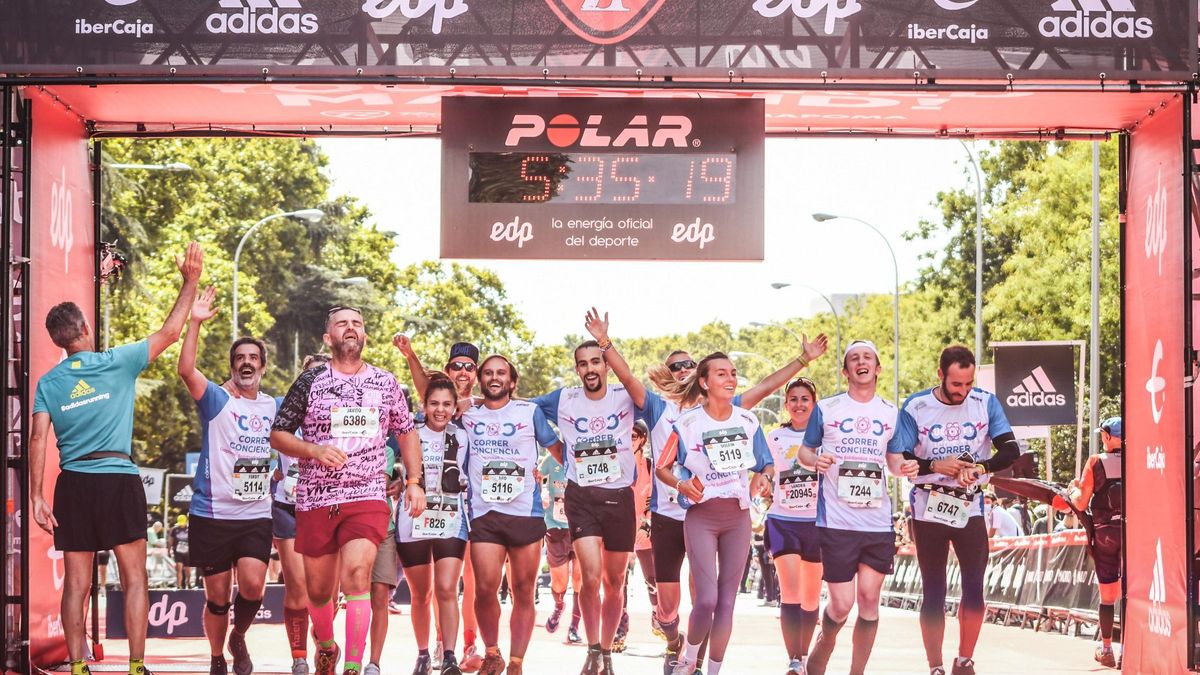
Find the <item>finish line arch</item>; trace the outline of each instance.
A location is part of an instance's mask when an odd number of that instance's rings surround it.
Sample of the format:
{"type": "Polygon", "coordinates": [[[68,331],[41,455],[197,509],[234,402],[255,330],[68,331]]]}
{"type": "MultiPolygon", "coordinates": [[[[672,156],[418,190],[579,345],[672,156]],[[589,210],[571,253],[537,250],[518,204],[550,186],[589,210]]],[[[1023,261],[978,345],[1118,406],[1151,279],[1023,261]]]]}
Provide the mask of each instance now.
{"type": "Polygon", "coordinates": [[[57,617],[62,565],[48,538],[26,519],[28,419],[34,384],[61,356],[40,331],[48,307],[67,298],[97,312],[98,169],[88,143],[106,137],[199,136],[425,136],[439,133],[441,100],[453,96],[522,97],[660,99],[762,99],[767,136],[867,136],[1091,141],[1119,134],[1122,145],[1120,200],[1127,501],[1125,671],[1173,674],[1196,666],[1195,490],[1191,478],[1197,401],[1192,392],[1200,330],[1194,319],[1200,219],[1196,206],[1196,5],[1137,7],[1131,2],[1081,3],[1079,10],[1048,0],[1002,9],[941,2],[806,3],[754,0],[720,3],[623,1],[618,19],[604,19],[560,0],[509,0],[471,8],[468,0],[410,3],[308,1],[301,3],[170,3],[160,0],[86,2],[13,0],[4,4],[14,18],[0,27],[0,88],[3,94],[1,244],[9,264],[0,347],[6,368],[3,396],[7,459],[0,484],[7,506],[0,537],[5,543],[5,654],[12,668],[56,662],[66,653],[57,617]],[[975,26],[972,33],[950,32],[950,23],[975,26]],[[500,14],[516,12],[522,23],[504,23],[500,14]]]}

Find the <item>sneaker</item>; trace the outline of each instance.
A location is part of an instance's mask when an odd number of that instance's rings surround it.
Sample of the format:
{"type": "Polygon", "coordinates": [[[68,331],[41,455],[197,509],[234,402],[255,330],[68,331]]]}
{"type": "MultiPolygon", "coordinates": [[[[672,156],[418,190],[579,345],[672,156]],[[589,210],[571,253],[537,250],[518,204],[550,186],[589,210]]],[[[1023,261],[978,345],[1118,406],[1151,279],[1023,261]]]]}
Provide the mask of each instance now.
{"type": "Polygon", "coordinates": [[[611,648],[611,653],[623,653],[626,649],[625,636],[615,636],[611,648]]]}
{"type": "Polygon", "coordinates": [[[669,673],[669,675],[692,675],[696,670],[696,663],[693,661],[689,661],[682,657],[679,659],[672,662],[671,665],[672,670],[669,673]]]}
{"type": "Polygon", "coordinates": [[[500,675],[504,672],[506,664],[502,656],[499,652],[488,652],[484,657],[479,671],[480,675],[500,675]]]}
{"type": "Polygon", "coordinates": [[[475,649],[475,645],[468,645],[462,649],[462,664],[458,668],[462,669],[463,673],[473,673],[481,667],[484,663],[484,657],[479,656],[479,651],[475,649]]]}
{"type": "Polygon", "coordinates": [[[930,671],[930,675],[946,675],[946,671],[942,666],[938,666],[931,669],[930,671]]]}
{"type": "Polygon", "coordinates": [[[598,675],[600,666],[601,657],[601,653],[589,647],[587,654],[585,663],[579,675],[598,675]]]}
{"type": "Polygon", "coordinates": [[[976,675],[976,673],[973,660],[968,658],[956,658],[952,665],[951,671],[951,675],[976,675]]]}
{"type": "Polygon", "coordinates": [[[291,670],[292,675],[309,675],[310,671],[309,666],[305,658],[297,657],[293,659],[291,670]]]}
{"type": "Polygon", "coordinates": [[[569,628],[567,638],[567,643],[572,644],[579,644],[583,642],[578,632],[578,624],[572,624],[569,628]]]}
{"type": "Polygon", "coordinates": [[[369,663],[363,668],[362,675],[381,675],[381,669],[377,664],[373,663],[369,663]]]}
{"type": "Polygon", "coordinates": [[[627,612],[623,612],[616,631],[615,636],[623,642],[628,633],[629,627],[629,616],[627,612]]]}
{"type": "Polygon", "coordinates": [[[335,675],[340,656],[340,648],[335,642],[332,647],[327,649],[322,648],[318,649],[315,666],[316,675],[335,675]]]}
{"type": "Polygon", "coordinates": [[[463,656],[460,667],[463,673],[473,673],[477,671],[481,668],[483,661],[483,657],[477,653],[476,645],[472,644],[464,648],[463,656]]]}
{"type": "Polygon", "coordinates": [[[403,606],[397,602],[391,601],[388,606],[389,613],[394,614],[402,614],[403,606]]]}
{"type": "Polygon", "coordinates": [[[545,627],[548,633],[555,633],[559,627],[563,610],[564,612],[565,603],[561,603],[556,605],[552,612],[545,622],[545,627]]]}
{"type": "Polygon", "coordinates": [[[436,640],[436,650],[431,655],[431,668],[434,670],[440,670],[442,666],[442,660],[444,651],[442,640],[436,640]]]}
{"type": "Polygon", "coordinates": [[[650,620],[652,633],[661,639],[666,640],[667,638],[655,611],[651,611],[650,620]]]}
{"type": "Polygon", "coordinates": [[[228,637],[228,649],[233,658],[233,670],[236,675],[250,675],[253,671],[253,663],[250,657],[247,647],[244,633],[232,630],[228,637]]]}
{"type": "Polygon", "coordinates": [[[602,654],[600,667],[598,671],[598,675],[614,675],[614,671],[613,667],[611,654],[602,654]]]}
{"type": "Polygon", "coordinates": [[[209,675],[227,675],[228,669],[226,661],[223,655],[221,656],[211,656],[209,675]]]}
{"type": "Polygon", "coordinates": [[[672,652],[670,643],[668,643],[664,658],[663,671],[663,675],[672,675],[676,661],[680,659],[682,651],[686,643],[686,638],[683,632],[680,632],[678,650],[672,652]]]}
{"type": "Polygon", "coordinates": [[[1095,652],[1095,660],[1102,665],[1111,668],[1116,668],[1116,658],[1112,648],[1101,645],[1095,652]]]}
{"type": "MultiPolygon", "coordinates": [[[[413,675],[431,675],[432,672],[431,659],[429,654],[419,654],[413,671],[413,675]]],[[[373,675],[369,673],[364,673],[364,675],[373,675]]]]}
{"type": "Polygon", "coordinates": [[[514,663],[509,663],[507,670],[507,675],[523,675],[523,662],[518,662],[514,663]]]}
{"type": "Polygon", "coordinates": [[[459,667],[453,656],[443,659],[440,672],[440,675],[462,675],[463,671],[459,667]]]}
{"type": "Polygon", "coordinates": [[[788,670],[786,675],[805,675],[805,667],[802,659],[794,659],[790,661],[788,670]]]}

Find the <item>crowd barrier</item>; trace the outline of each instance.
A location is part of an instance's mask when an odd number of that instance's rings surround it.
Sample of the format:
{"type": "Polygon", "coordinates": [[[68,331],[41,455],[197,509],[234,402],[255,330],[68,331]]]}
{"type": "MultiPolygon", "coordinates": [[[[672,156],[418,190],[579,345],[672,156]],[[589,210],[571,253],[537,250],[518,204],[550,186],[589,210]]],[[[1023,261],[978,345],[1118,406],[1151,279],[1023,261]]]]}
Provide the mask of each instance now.
{"type": "MultiPolygon", "coordinates": [[[[985,578],[985,600],[987,604],[987,619],[996,623],[1075,634],[1094,633],[1099,595],[1093,562],[1087,550],[1087,534],[1080,529],[1051,534],[991,539],[988,571],[985,578]]],[[[917,610],[921,605],[922,584],[915,547],[908,545],[900,548],[897,555],[894,574],[887,579],[884,589],[884,603],[889,606],[917,610]]],[[[952,554],[947,565],[948,586],[946,612],[956,614],[961,593],[961,575],[956,558],[952,554]]]]}

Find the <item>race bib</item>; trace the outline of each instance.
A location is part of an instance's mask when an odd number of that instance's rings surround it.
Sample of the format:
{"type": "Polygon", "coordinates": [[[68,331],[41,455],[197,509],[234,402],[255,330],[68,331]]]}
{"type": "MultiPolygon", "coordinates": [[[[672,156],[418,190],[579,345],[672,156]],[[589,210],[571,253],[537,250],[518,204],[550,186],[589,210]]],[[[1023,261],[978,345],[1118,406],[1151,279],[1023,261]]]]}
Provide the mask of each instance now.
{"type": "Polygon", "coordinates": [[[176,546],[175,551],[177,555],[187,555],[189,552],[188,534],[184,533],[176,536],[176,546]]]}
{"type": "Polygon", "coordinates": [[[253,502],[262,500],[268,497],[270,462],[269,458],[253,459],[240,458],[235,461],[232,476],[233,495],[236,500],[247,502],[253,502]]]}
{"type": "Polygon", "coordinates": [[[559,496],[554,499],[552,505],[552,518],[556,521],[562,523],[568,522],[565,511],[565,501],[563,497],[559,496]]]}
{"type": "Polygon", "coordinates": [[[754,465],[754,461],[752,449],[749,437],[741,427],[704,432],[703,441],[705,452],[714,470],[725,473],[751,469],[754,465]]]}
{"type": "Polygon", "coordinates": [[[816,507],[818,478],[818,474],[797,464],[794,468],[780,472],[778,476],[779,481],[780,503],[786,508],[796,510],[810,510],[816,507]]]}
{"type": "Polygon", "coordinates": [[[838,469],[838,497],[849,506],[861,508],[870,508],[879,507],[882,503],[884,485],[882,465],[874,462],[846,461],[839,464],[838,469]]]}
{"type": "Polygon", "coordinates": [[[289,466],[288,470],[283,479],[283,488],[285,497],[291,501],[295,501],[295,489],[298,481],[299,471],[299,466],[298,462],[294,462],[289,466]]]}
{"type": "Polygon", "coordinates": [[[330,433],[333,438],[372,438],[378,436],[380,425],[378,407],[351,406],[332,406],[331,411],[331,422],[330,433]]]}
{"type": "Polygon", "coordinates": [[[975,494],[969,491],[946,486],[935,485],[929,492],[926,506],[922,515],[922,520],[939,523],[956,528],[966,527],[969,517],[971,504],[975,494]]]}
{"type": "Polygon", "coordinates": [[[482,481],[481,494],[483,501],[491,503],[505,503],[513,501],[524,493],[525,470],[514,462],[508,461],[491,461],[485,463],[482,472],[482,481]]]}
{"type": "Polygon", "coordinates": [[[617,450],[612,441],[595,441],[593,442],[581,442],[575,446],[574,455],[577,483],[582,486],[592,486],[614,481],[621,477],[621,469],[618,459],[617,450]]]}
{"type": "Polygon", "coordinates": [[[419,517],[413,521],[412,536],[419,539],[442,539],[454,537],[461,531],[459,502],[457,498],[438,495],[429,495],[426,500],[426,508],[419,517]]]}

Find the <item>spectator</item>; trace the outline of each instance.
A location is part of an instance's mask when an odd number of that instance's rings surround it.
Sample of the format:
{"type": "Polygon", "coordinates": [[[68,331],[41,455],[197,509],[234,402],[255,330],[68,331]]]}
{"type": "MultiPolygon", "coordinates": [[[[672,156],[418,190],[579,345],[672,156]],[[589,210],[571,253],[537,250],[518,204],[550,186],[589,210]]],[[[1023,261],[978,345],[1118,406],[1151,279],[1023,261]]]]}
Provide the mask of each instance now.
{"type": "Polygon", "coordinates": [[[1019,536],[1020,532],[1016,519],[997,501],[994,495],[988,493],[985,497],[985,523],[990,537],[1008,537],[1019,536]]]}
{"type": "Polygon", "coordinates": [[[1000,502],[1005,511],[1012,517],[1017,526],[1017,537],[1025,534],[1030,530],[1026,524],[1027,520],[1023,507],[1014,500],[1010,498],[1002,498],[1000,502]]]}
{"type": "Polygon", "coordinates": [[[1037,535],[1049,533],[1053,526],[1053,520],[1049,513],[1048,505],[1042,504],[1034,508],[1035,519],[1031,529],[1031,534],[1037,535]]]}
{"type": "Polygon", "coordinates": [[[168,546],[175,562],[176,578],[176,586],[181,589],[191,588],[192,584],[192,569],[190,565],[190,554],[188,526],[187,516],[182,514],[177,517],[175,526],[170,529],[168,546]]]}

